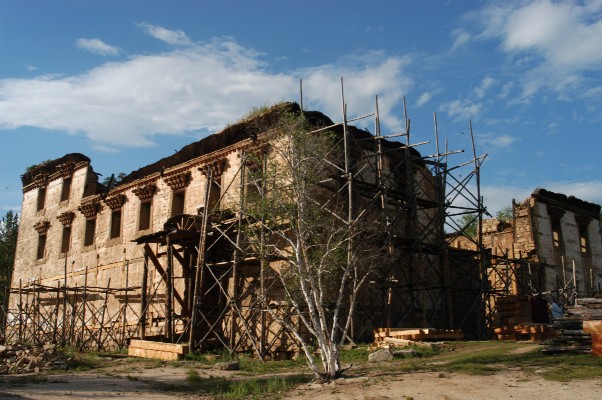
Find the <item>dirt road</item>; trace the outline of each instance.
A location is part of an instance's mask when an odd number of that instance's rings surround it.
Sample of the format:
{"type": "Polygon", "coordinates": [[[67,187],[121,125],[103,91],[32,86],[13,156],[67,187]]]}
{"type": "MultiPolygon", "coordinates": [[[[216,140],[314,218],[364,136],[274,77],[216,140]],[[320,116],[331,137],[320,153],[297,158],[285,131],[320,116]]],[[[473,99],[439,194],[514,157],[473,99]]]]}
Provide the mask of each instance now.
{"type": "MultiPolygon", "coordinates": [[[[390,372],[345,379],[329,384],[306,384],[292,390],[284,396],[288,400],[306,399],[319,400],[351,399],[364,400],[388,399],[439,400],[474,399],[502,400],[513,399],[540,399],[551,400],[571,398],[582,400],[600,400],[602,396],[602,381],[594,380],[579,380],[566,383],[545,380],[536,376],[528,376],[519,370],[501,372],[491,375],[483,376],[427,372],[403,373],[390,372]]],[[[211,399],[192,393],[175,393],[159,390],[149,382],[180,384],[186,383],[186,374],[189,369],[168,366],[124,373],[106,372],[102,374],[94,373],[76,373],[47,375],[44,379],[30,379],[22,378],[18,381],[12,381],[0,388],[0,399],[62,400],[66,398],[77,399],[121,399],[125,400],[144,399],[211,399]]],[[[200,379],[211,379],[226,372],[207,369],[198,369],[200,379]]],[[[239,377],[238,373],[231,373],[232,378],[239,377]]]]}

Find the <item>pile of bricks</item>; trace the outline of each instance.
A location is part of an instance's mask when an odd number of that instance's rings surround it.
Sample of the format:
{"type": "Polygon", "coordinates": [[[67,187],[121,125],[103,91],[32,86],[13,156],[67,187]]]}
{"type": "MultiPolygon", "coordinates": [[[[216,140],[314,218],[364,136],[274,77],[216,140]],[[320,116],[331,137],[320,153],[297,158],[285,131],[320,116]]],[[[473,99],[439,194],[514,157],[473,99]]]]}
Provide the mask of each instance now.
{"type": "Polygon", "coordinates": [[[14,374],[40,372],[42,369],[51,367],[55,368],[60,367],[66,368],[67,362],[65,358],[62,354],[58,353],[54,344],[47,344],[35,346],[17,343],[10,345],[0,345],[0,375],[7,374],[14,374]]]}

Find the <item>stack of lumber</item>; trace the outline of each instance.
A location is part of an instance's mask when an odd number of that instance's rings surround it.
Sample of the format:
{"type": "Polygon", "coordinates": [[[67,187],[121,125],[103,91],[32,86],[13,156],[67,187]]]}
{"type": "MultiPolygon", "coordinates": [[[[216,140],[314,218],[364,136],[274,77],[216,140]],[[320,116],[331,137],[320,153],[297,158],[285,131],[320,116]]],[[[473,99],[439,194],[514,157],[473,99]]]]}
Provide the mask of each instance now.
{"type": "Polygon", "coordinates": [[[541,352],[552,354],[559,353],[584,353],[589,354],[591,351],[591,334],[583,332],[583,321],[577,318],[565,317],[554,320],[553,327],[560,333],[557,337],[551,340],[547,346],[541,352]]]}
{"type": "Polygon", "coordinates": [[[144,340],[131,340],[128,350],[128,355],[137,357],[161,359],[162,360],[171,360],[173,361],[182,359],[184,355],[188,353],[189,347],[188,345],[168,343],[148,341],[144,340]]]}
{"type": "Polygon", "coordinates": [[[510,340],[515,341],[519,340],[538,341],[548,340],[557,336],[556,330],[549,324],[545,324],[529,322],[524,322],[516,325],[507,325],[502,327],[494,328],[494,332],[497,336],[498,340],[510,340]]]}
{"type": "Polygon", "coordinates": [[[499,340],[523,340],[536,341],[547,340],[556,336],[556,332],[548,323],[539,323],[533,322],[531,299],[527,296],[522,296],[513,295],[498,298],[496,302],[497,316],[500,325],[493,330],[499,340]]]}
{"type": "Polygon", "coordinates": [[[382,348],[401,347],[405,347],[409,345],[415,345],[420,346],[425,344],[421,342],[456,340],[461,340],[464,336],[462,330],[452,330],[428,328],[414,328],[410,329],[404,328],[375,328],[374,333],[375,341],[373,346],[382,348]]]}
{"type": "Polygon", "coordinates": [[[551,341],[551,343],[542,351],[548,353],[591,353],[597,356],[602,356],[602,299],[592,298],[576,299],[576,305],[566,308],[563,318],[555,320],[553,325],[559,332],[559,336],[551,341]]]}

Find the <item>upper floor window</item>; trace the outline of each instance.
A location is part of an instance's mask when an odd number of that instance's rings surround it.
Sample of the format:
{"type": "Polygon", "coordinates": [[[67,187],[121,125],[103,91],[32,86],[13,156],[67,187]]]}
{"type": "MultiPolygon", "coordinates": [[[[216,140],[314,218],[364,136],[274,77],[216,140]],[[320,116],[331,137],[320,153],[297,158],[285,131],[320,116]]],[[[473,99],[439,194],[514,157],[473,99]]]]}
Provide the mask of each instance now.
{"type": "Polygon", "coordinates": [[[108,197],[104,200],[111,210],[110,218],[109,233],[109,238],[113,239],[121,237],[122,233],[122,207],[126,199],[124,195],[119,194],[108,197]]]}
{"type": "Polygon", "coordinates": [[[37,254],[36,259],[39,260],[43,259],[45,255],[46,240],[47,236],[46,233],[41,233],[43,234],[39,234],[38,239],[37,254]]]}
{"type": "Polygon", "coordinates": [[[184,214],[185,207],[185,191],[180,191],[182,192],[174,192],[172,198],[171,216],[182,214],[184,214]]]}
{"type": "Polygon", "coordinates": [[[61,253],[64,254],[68,253],[69,249],[70,249],[71,237],[71,227],[70,225],[68,226],[64,226],[63,229],[61,247],[61,253]]]}
{"type": "Polygon", "coordinates": [[[89,246],[94,244],[95,240],[96,222],[96,218],[91,218],[86,220],[84,236],[84,246],[89,246]]]}
{"type": "Polygon", "coordinates": [[[121,235],[121,228],[122,212],[120,208],[112,211],[111,214],[110,237],[111,239],[120,237],[121,235]]]}
{"type": "Polygon", "coordinates": [[[70,197],[71,188],[72,184],[72,179],[71,177],[67,177],[63,179],[63,181],[61,193],[61,198],[60,200],[61,202],[69,199],[70,197]]]}
{"type": "Polygon", "coordinates": [[[140,231],[149,229],[151,226],[151,219],[152,201],[144,201],[146,202],[141,202],[139,212],[139,219],[138,228],[140,231]]]}
{"type": "Polygon", "coordinates": [[[138,221],[138,230],[141,231],[146,230],[151,228],[152,222],[152,202],[153,196],[156,190],[156,185],[153,183],[146,183],[133,189],[133,193],[140,199],[140,203],[138,221]]]}
{"type": "Polygon", "coordinates": [[[189,184],[191,180],[191,171],[181,172],[181,173],[169,176],[165,178],[165,182],[172,190],[171,216],[183,214],[185,209],[185,189],[189,184]]]}
{"type": "Polygon", "coordinates": [[[45,208],[46,194],[46,187],[40,187],[38,190],[37,207],[37,211],[41,211],[45,208]]]}
{"type": "Polygon", "coordinates": [[[211,184],[208,201],[208,208],[209,212],[214,212],[219,211],[220,206],[221,190],[221,176],[217,176],[211,180],[211,184]]]}

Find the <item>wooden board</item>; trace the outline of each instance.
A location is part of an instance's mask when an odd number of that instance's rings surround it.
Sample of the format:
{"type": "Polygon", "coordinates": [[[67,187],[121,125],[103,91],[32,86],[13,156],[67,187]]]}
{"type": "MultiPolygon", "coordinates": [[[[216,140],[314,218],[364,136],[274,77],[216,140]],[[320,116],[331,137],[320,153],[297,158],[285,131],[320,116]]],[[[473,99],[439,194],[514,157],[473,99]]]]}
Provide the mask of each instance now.
{"type": "Polygon", "coordinates": [[[187,345],[139,340],[131,340],[128,350],[128,355],[137,357],[161,359],[162,360],[178,360],[184,357],[182,356],[189,353],[189,346],[187,345]]]}
{"type": "Polygon", "coordinates": [[[159,342],[140,340],[131,340],[130,347],[142,349],[154,350],[159,351],[170,352],[185,355],[183,354],[188,354],[189,346],[182,344],[178,344],[159,342]]]}
{"type": "Polygon", "coordinates": [[[148,349],[135,348],[129,347],[128,351],[128,355],[137,357],[158,359],[171,361],[175,361],[181,359],[181,355],[177,353],[160,351],[148,349]]]}

